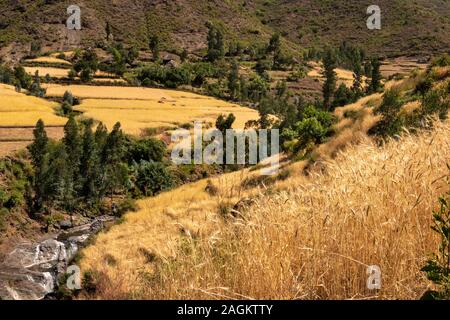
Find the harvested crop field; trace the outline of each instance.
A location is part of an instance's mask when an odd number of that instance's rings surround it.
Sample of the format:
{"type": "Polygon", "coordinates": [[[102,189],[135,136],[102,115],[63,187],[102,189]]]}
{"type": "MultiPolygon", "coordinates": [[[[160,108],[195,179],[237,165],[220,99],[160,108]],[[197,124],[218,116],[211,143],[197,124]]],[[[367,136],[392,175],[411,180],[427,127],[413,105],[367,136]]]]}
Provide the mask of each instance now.
{"type": "Polygon", "coordinates": [[[177,126],[197,120],[214,123],[220,114],[233,113],[236,117],[235,128],[244,128],[246,121],[258,119],[258,114],[256,110],[208,97],[186,92],[171,90],[129,87],[79,86],[46,85],[47,95],[53,97],[61,97],[65,91],[70,91],[74,96],[84,99],[80,105],[76,107],[77,111],[83,112],[85,117],[89,117],[104,122],[110,129],[116,121],[120,121],[125,132],[138,135],[146,128],[156,128],[166,126],[177,126]]]}
{"type": "Polygon", "coordinates": [[[56,126],[64,125],[68,119],[57,116],[54,112],[54,108],[58,106],[56,103],[47,101],[43,99],[16,92],[14,87],[12,86],[0,84],[0,126],[5,127],[15,127],[34,126],[39,119],[42,119],[46,125],[56,126]]]}
{"type": "Polygon", "coordinates": [[[24,148],[33,140],[33,129],[36,123],[39,119],[43,120],[47,126],[47,132],[50,138],[58,139],[62,137],[63,126],[68,119],[57,116],[54,112],[54,108],[58,106],[57,104],[46,100],[16,92],[14,87],[2,84],[0,84],[0,157],[7,155],[24,148]]]}
{"type": "MultiPolygon", "coordinates": [[[[51,77],[56,78],[66,78],[68,77],[69,69],[60,68],[52,67],[24,67],[25,71],[29,74],[31,75],[35,75],[36,71],[38,71],[40,76],[46,76],[47,74],[51,77]]],[[[109,74],[101,71],[97,71],[95,75],[97,77],[108,78],[112,78],[114,77],[109,74]]],[[[99,78],[97,78],[101,80],[103,79],[99,78]]],[[[121,80],[123,79],[119,79],[117,80],[121,80]]]]}
{"type": "Polygon", "coordinates": [[[71,64],[71,63],[65,60],[54,57],[50,57],[42,56],[44,57],[39,57],[34,59],[30,59],[25,61],[27,63],[35,63],[40,64],[38,63],[53,64],[62,64],[70,66],[71,64]]]}

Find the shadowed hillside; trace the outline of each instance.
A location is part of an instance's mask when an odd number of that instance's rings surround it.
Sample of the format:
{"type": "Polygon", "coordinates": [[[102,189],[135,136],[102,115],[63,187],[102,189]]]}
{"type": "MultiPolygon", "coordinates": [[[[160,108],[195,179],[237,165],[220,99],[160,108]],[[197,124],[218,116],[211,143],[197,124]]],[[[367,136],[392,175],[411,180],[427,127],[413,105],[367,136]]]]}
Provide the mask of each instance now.
{"type": "Polygon", "coordinates": [[[28,51],[30,41],[41,40],[44,48],[58,50],[89,44],[93,45],[103,41],[106,36],[105,26],[109,22],[114,39],[146,47],[149,35],[157,34],[163,39],[167,50],[180,50],[185,48],[192,52],[204,48],[207,30],[205,23],[210,21],[220,25],[228,39],[265,41],[274,31],[279,31],[286,38],[285,45],[292,49],[315,47],[323,47],[329,44],[339,44],[344,40],[359,44],[370,52],[382,53],[386,55],[429,53],[446,50],[449,46],[448,34],[449,30],[450,5],[449,1],[435,0],[430,1],[422,0],[414,1],[398,0],[392,1],[382,0],[377,3],[382,9],[382,31],[369,31],[366,26],[366,16],[367,3],[363,1],[318,1],[278,0],[264,1],[260,0],[206,1],[182,0],[173,1],[153,0],[135,1],[137,0],[115,1],[100,0],[90,1],[81,0],[76,3],[82,8],[82,32],[68,31],[64,25],[67,18],[66,9],[73,2],[69,1],[41,0],[1,0],[0,5],[0,42],[4,47],[14,42],[14,46],[4,49],[5,52],[28,51]]]}

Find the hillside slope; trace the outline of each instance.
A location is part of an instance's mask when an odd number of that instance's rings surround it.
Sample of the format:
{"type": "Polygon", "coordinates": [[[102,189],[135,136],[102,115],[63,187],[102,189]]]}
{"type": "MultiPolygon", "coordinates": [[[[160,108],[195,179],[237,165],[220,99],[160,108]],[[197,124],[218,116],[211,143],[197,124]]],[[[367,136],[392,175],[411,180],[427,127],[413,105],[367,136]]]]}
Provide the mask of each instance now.
{"type": "Polygon", "coordinates": [[[127,214],[124,222],[98,237],[95,244],[83,251],[82,268],[94,278],[95,298],[108,299],[192,299],[239,298],[272,299],[340,299],[376,297],[382,299],[418,299],[427,288],[428,282],[420,270],[428,256],[437,248],[437,240],[430,229],[432,210],[437,208],[437,197],[446,192],[445,177],[449,175],[446,165],[450,159],[443,150],[449,150],[450,125],[446,123],[436,123],[434,131],[404,137],[399,141],[392,141],[380,148],[369,139],[363,137],[361,143],[351,146],[326,164],[326,170],[313,170],[308,177],[298,174],[298,164],[290,167],[291,173],[287,179],[265,187],[249,189],[243,186],[252,172],[240,172],[217,178],[211,182],[218,187],[217,195],[212,196],[206,191],[207,181],[200,181],[140,202],[141,211],[127,214]],[[374,264],[381,267],[384,287],[376,293],[366,288],[366,267],[374,264]],[[223,219],[224,210],[235,205],[234,218],[223,219]]]}
{"type": "Polygon", "coordinates": [[[67,1],[43,0],[0,0],[0,44],[6,46],[14,42],[5,52],[26,51],[31,40],[42,40],[45,49],[62,50],[85,44],[94,44],[106,38],[105,27],[109,21],[115,39],[130,44],[145,45],[150,34],[159,34],[164,41],[166,49],[177,50],[184,48],[194,51],[204,48],[206,43],[206,22],[211,21],[221,26],[229,39],[233,38],[245,41],[266,41],[272,32],[279,31],[286,37],[285,45],[294,49],[316,46],[321,47],[327,44],[339,44],[344,40],[363,46],[370,52],[389,54],[423,54],[448,50],[450,42],[447,36],[450,31],[450,2],[441,0],[418,0],[413,2],[406,0],[380,0],[378,4],[382,10],[383,27],[381,31],[370,31],[365,27],[367,2],[361,1],[273,0],[269,1],[257,0],[200,1],[192,0],[178,0],[174,1],[154,0],[137,1],[81,0],[76,3],[81,7],[83,29],[79,32],[67,30],[64,25],[67,18],[66,9],[73,2],[67,1]]]}

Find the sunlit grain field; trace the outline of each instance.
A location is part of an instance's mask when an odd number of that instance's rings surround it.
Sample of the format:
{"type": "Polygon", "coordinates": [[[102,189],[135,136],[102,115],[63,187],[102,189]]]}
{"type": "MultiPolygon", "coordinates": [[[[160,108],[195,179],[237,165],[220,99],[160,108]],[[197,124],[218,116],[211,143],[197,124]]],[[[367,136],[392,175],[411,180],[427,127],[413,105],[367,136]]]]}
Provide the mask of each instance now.
{"type": "Polygon", "coordinates": [[[49,75],[50,77],[57,78],[64,78],[68,77],[69,69],[56,68],[52,67],[24,67],[25,71],[29,74],[31,75],[35,75],[36,71],[38,71],[40,76],[44,76],[49,75]]]}
{"type": "Polygon", "coordinates": [[[30,63],[41,63],[58,64],[62,64],[70,66],[71,64],[71,63],[65,60],[50,56],[45,56],[41,57],[37,57],[39,58],[25,60],[25,62],[30,63]]]}
{"type": "Polygon", "coordinates": [[[446,164],[450,159],[445,150],[450,150],[450,123],[435,123],[434,132],[424,132],[417,136],[407,134],[399,141],[390,141],[381,148],[366,137],[338,154],[336,158],[311,169],[309,177],[301,174],[297,163],[287,168],[291,174],[286,180],[248,190],[241,184],[252,172],[244,171],[222,176],[211,181],[218,189],[218,195],[211,196],[205,191],[207,182],[200,181],[140,202],[140,211],[125,215],[125,222],[98,236],[95,243],[83,252],[82,269],[95,275],[97,290],[90,298],[111,299],[312,299],[418,299],[431,284],[421,270],[430,254],[438,249],[438,241],[431,229],[432,211],[438,207],[438,197],[447,191],[445,179],[448,174],[446,164]],[[375,291],[367,289],[367,267],[374,264],[380,266],[382,274],[382,289],[375,291]],[[235,205],[240,199],[252,199],[250,205],[236,208],[235,218],[224,219],[221,208],[235,205]]]}
{"type": "MultiPolygon", "coordinates": [[[[31,75],[35,75],[36,71],[38,71],[40,76],[42,77],[47,75],[47,74],[51,77],[59,79],[68,77],[69,69],[60,68],[52,67],[24,67],[25,71],[29,74],[31,75]]],[[[96,77],[100,77],[109,78],[113,77],[113,76],[109,74],[102,71],[97,71],[95,74],[96,77]]],[[[96,78],[98,79],[96,80],[104,80],[102,79],[96,78]]]]}
{"type": "Polygon", "coordinates": [[[14,87],[12,86],[0,84],[0,126],[6,126],[10,127],[15,126],[34,126],[39,119],[42,119],[46,125],[64,125],[68,119],[55,115],[54,109],[59,104],[51,102],[32,96],[28,96],[23,93],[17,93],[14,87]]]}
{"type": "MultiPolygon", "coordinates": [[[[340,68],[336,68],[335,70],[337,77],[337,83],[339,86],[342,82],[343,83],[348,87],[352,87],[354,79],[352,71],[340,68]]],[[[308,76],[312,78],[317,79],[321,81],[324,81],[323,73],[323,69],[321,65],[321,64],[314,63],[313,65],[313,69],[312,70],[308,72],[308,76]]],[[[367,80],[366,77],[363,77],[363,82],[367,80]]]]}
{"type": "Polygon", "coordinates": [[[47,85],[47,95],[61,97],[65,91],[70,91],[75,96],[83,99],[81,105],[77,106],[75,110],[83,112],[83,115],[103,122],[110,128],[119,120],[125,132],[132,134],[140,134],[143,129],[162,127],[174,127],[197,120],[214,124],[217,118],[221,114],[233,113],[236,117],[235,128],[244,128],[246,121],[258,119],[258,113],[254,110],[212,98],[182,91],[131,87],[73,86],[47,85]]]}

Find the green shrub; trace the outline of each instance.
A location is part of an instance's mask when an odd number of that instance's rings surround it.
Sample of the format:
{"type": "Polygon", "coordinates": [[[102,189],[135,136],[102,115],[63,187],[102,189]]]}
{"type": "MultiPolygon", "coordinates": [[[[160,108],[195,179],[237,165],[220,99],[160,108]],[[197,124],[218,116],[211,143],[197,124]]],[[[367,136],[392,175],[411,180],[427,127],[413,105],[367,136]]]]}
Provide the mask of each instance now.
{"type": "Polygon", "coordinates": [[[447,94],[443,91],[431,90],[423,97],[422,102],[422,108],[423,116],[430,115],[438,115],[442,119],[446,119],[448,112],[450,106],[447,98],[447,94]]]}
{"type": "Polygon", "coordinates": [[[171,174],[163,164],[159,162],[151,162],[143,161],[138,165],[137,169],[136,186],[143,196],[152,196],[157,194],[168,189],[172,188],[173,184],[173,180],[171,174]]]}
{"type": "Polygon", "coordinates": [[[148,138],[139,140],[131,139],[127,142],[127,155],[128,161],[131,165],[133,162],[138,163],[142,161],[149,161],[160,162],[162,161],[166,151],[166,147],[162,141],[152,138],[148,138]]]}
{"type": "Polygon", "coordinates": [[[16,190],[15,190],[10,194],[9,198],[4,205],[6,209],[7,208],[10,209],[10,210],[16,207],[20,206],[24,204],[24,194],[16,190]]]}
{"type": "Polygon", "coordinates": [[[399,117],[399,112],[403,104],[399,90],[391,89],[393,90],[387,90],[384,95],[382,104],[375,110],[376,114],[382,115],[381,121],[369,131],[369,133],[384,137],[389,136],[393,136],[399,133],[404,124],[404,119],[399,117]]]}
{"type": "MultiPolygon", "coordinates": [[[[433,213],[433,224],[432,228],[439,236],[441,240],[438,253],[434,255],[432,259],[428,260],[426,266],[420,270],[427,274],[427,278],[439,287],[439,291],[427,291],[423,297],[423,299],[444,300],[450,300],[450,190],[446,194],[439,199],[440,209],[433,213]]],[[[450,188],[450,180],[448,180],[448,185],[450,188]]],[[[450,169],[450,165],[448,165],[449,171],[450,169]]]]}
{"type": "Polygon", "coordinates": [[[308,148],[313,145],[323,143],[326,138],[332,133],[332,126],[335,121],[335,119],[331,113],[319,110],[313,106],[308,106],[300,113],[300,121],[292,128],[287,128],[282,131],[281,137],[285,151],[289,151],[295,153],[308,148]]]}
{"type": "Polygon", "coordinates": [[[449,54],[445,54],[437,58],[432,62],[431,66],[433,67],[438,66],[436,67],[441,67],[450,66],[450,56],[449,54]]]}

